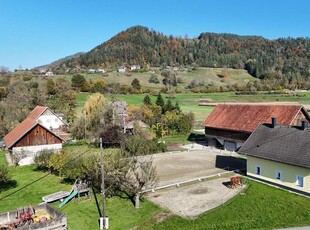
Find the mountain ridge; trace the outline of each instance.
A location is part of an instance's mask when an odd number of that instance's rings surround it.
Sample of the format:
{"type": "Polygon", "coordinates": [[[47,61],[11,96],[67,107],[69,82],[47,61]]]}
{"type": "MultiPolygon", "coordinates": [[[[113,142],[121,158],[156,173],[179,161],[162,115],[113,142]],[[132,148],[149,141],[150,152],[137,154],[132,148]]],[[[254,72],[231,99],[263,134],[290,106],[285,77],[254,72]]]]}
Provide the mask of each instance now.
{"type": "Polygon", "coordinates": [[[236,34],[203,32],[197,38],[189,38],[164,35],[163,33],[155,31],[143,26],[133,26],[117,34],[110,39],[104,42],[78,57],[63,61],[59,64],[67,68],[72,68],[77,66],[89,68],[100,67],[106,68],[126,64],[140,64],[141,66],[182,65],[196,65],[204,67],[222,67],[246,69],[252,76],[263,79],[266,78],[283,78],[287,81],[298,80],[304,80],[310,78],[310,38],[290,38],[267,39],[260,36],[250,36],[252,35],[241,36],[236,34]]]}

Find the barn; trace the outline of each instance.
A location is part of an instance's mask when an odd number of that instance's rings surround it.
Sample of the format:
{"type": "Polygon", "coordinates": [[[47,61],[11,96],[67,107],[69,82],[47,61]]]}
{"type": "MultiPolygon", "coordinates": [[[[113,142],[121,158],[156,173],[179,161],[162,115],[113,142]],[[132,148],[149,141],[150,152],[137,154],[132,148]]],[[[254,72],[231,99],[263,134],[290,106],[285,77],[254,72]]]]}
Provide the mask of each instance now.
{"type": "Polygon", "coordinates": [[[212,112],[207,116],[202,124],[205,128],[205,135],[207,143],[210,146],[222,148],[229,151],[235,151],[241,147],[255,129],[261,124],[270,122],[272,118],[276,118],[278,124],[283,125],[301,125],[301,121],[310,121],[310,116],[304,107],[300,105],[266,105],[244,104],[218,104],[212,112]]]}
{"type": "Polygon", "coordinates": [[[49,150],[58,151],[62,148],[62,144],[65,140],[38,122],[28,117],[18,125],[10,132],[3,138],[6,146],[13,156],[18,156],[18,165],[23,165],[32,164],[35,156],[43,150],[49,150]]]}
{"type": "Polygon", "coordinates": [[[68,125],[69,124],[65,123],[63,119],[64,115],[60,113],[55,113],[50,109],[48,107],[42,106],[37,106],[29,113],[28,117],[39,123],[48,129],[49,129],[66,140],[69,139],[67,131],[68,125]]]}

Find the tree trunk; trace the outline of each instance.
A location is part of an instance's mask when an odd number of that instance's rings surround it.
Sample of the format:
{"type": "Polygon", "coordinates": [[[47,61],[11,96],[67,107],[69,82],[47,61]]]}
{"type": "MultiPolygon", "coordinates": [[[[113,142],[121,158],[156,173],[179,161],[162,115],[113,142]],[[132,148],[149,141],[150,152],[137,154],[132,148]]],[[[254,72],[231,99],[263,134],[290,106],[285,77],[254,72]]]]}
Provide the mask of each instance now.
{"type": "Polygon", "coordinates": [[[139,208],[140,204],[140,195],[141,194],[137,193],[135,195],[135,208],[139,208]]]}

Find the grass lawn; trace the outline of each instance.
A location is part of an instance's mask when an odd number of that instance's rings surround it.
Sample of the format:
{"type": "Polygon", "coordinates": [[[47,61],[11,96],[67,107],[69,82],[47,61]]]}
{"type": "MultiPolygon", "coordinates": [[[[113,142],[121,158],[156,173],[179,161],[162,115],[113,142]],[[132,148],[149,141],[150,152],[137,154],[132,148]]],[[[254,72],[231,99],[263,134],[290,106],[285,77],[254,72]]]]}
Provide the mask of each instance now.
{"type": "MultiPolygon", "coordinates": [[[[44,196],[59,191],[70,191],[71,185],[62,183],[60,178],[54,175],[50,175],[39,181],[25,188],[22,187],[45,175],[45,172],[37,171],[34,166],[23,166],[21,167],[9,167],[9,173],[12,177],[12,179],[17,181],[17,187],[8,190],[4,192],[0,193],[0,213],[16,209],[16,208],[26,206],[30,204],[35,205],[42,202],[42,196],[44,196]]],[[[130,200],[126,197],[114,197],[112,198],[108,198],[106,203],[111,229],[125,229],[136,226],[144,222],[148,222],[152,215],[160,209],[152,203],[145,200],[141,202],[141,208],[136,210],[130,200]]],[[[81,198],[81,200],[75,199],[71,201],[60,209],[59,210],[67,215],[68,223],[68,229],[98,229],[98,223],[97,223],[99,216],[94,198],[90,199],[81,198]]],[[[6,164],[3,150],[0,154],[0,165],[6,164]]],[[[52,206],[58,207],[59,202],[55,201],[52,206]]],[[[101,196],[97,194],[99,201],[101,196]]],[[[71,145],[68,148],[74,149],[71,145]]],[[[81,149],[85,149],[83,145],[81,149]]],[[[100,202],[100,207],[102,207],[100,202]]]]}
{"type": "MultiPolygon", "coordinates": [[[[135,209],[127,197],[113,197],[107,199],[107,214],[109,217],[110,229],[128,229],[136,227],[136,229],[269,229],[282,227],[301,226],[310,225],[310,199],[252,181],[249,181],[249,187],[242,195],[238,195],[226,203],[215,209],[205,213],[194,220],[184,219],[175,215],[171,215],[165,220],[160,222],[158,217],[163,216],[170,212],[167,210],[163,210],[150,202],[146,200],[141,201],[141,209],[135,209]]],[[[8,190],[4,192],[0,193],[0,213],[30,204],[35,205],[43,201],[41,199],[42,196],[62,190],[69,191],[72,185],[62,183],[59,177],[51,175],[23,189],[21,187],[46,174],[44,172],[36,171],[34,166],[24,166],[22,167],[10,167],[9,172],[13,179],[17,181],[17,187],[8,190]]],[[[94,198],[90,199],[81,198],[78,203],[78,199],[73,200],[59,210],[67,215],[69,229],[98,229],[97,221],[99,216],[96,207],[94,198]]],[[[4,152],[0,152],[0,164],[5,165],[4,152]]],[[[57,208],[58,202],[52,204],[57,208]]]]}

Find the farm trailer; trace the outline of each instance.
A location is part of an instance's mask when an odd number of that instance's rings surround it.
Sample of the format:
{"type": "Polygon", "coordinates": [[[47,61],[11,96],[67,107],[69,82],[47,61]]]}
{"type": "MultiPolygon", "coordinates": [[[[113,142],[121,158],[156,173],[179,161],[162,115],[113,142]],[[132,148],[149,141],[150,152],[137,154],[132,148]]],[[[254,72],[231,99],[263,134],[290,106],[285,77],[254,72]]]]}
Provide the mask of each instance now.
{"type": "Polygon", "coordinates": [[[18,208],[15,210],[0,214],[0,229],[12,229],[9,226],[19,221],[19,217],[18,214],[28,212],[34,213],[34,214],[42,212],[47,214],[50,218],[43,222],[37,223],[28,221],[26,222],[17,224],[13,229],[21,230],[38,230],[36,229],[45,230],[51,230],[49,229],[58,230],[67,230],[67,217],[62,213],[48,204],[49,203],[43,203],[35,206],[29,206],[18,208]]]}

